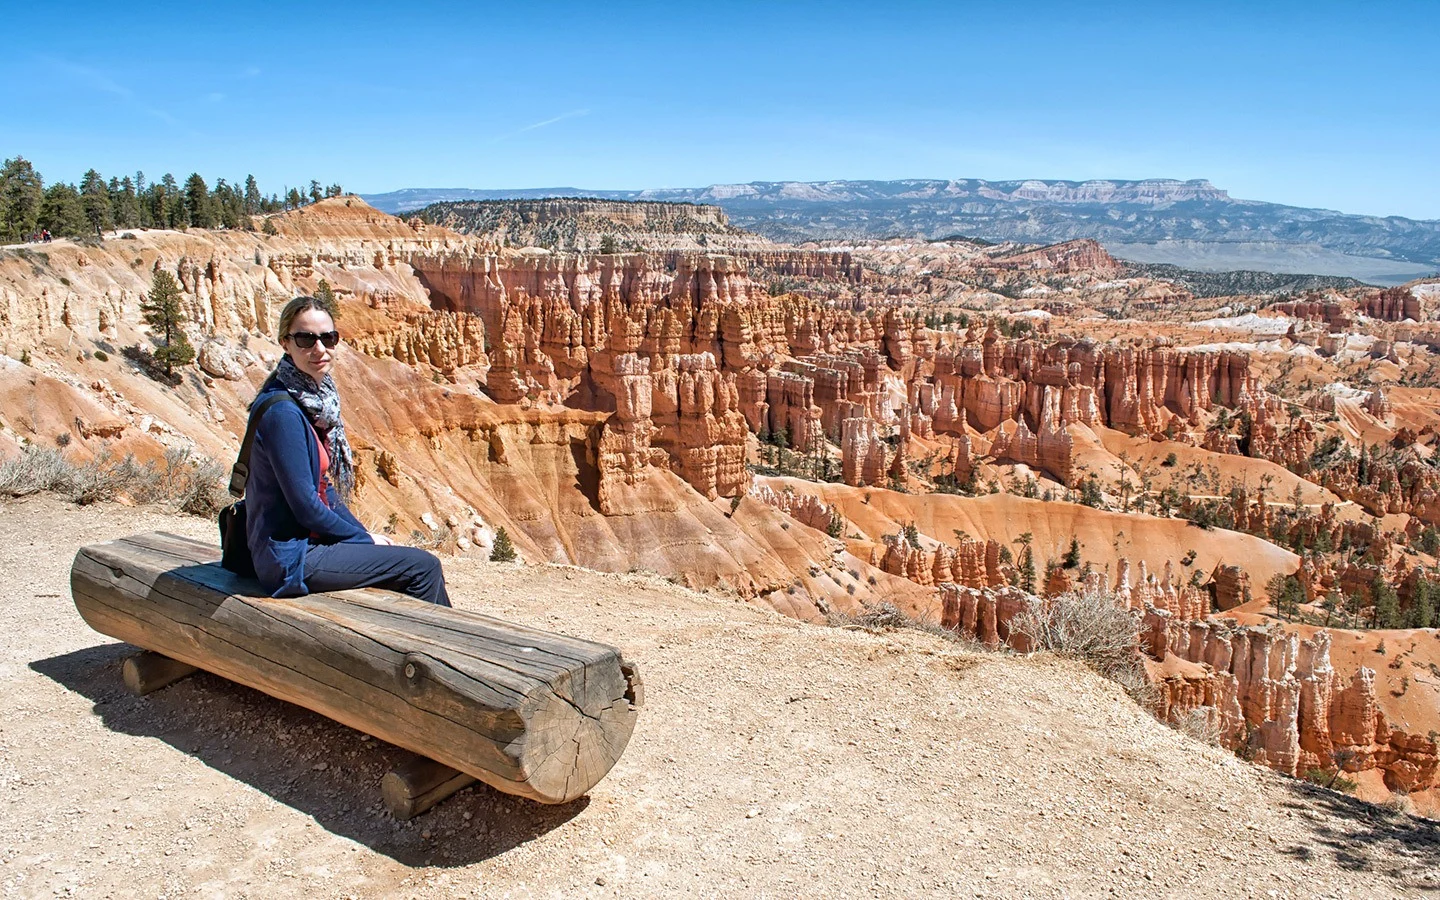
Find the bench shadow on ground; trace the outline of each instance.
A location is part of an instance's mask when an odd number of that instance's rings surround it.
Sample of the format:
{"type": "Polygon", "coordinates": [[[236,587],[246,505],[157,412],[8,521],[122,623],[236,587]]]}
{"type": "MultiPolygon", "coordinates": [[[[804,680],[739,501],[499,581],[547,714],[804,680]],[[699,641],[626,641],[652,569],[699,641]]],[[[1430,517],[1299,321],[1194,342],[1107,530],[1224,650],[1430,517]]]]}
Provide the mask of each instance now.
{"type": "Polygon", "coordinates": [[[141,698],[131,695],[122,683],[122,660],[138,651],[128,644],[110,643],[32,662],[32,669],[90,700],[105,726],[116,733],[156,739],[310,817],[331,833],[354,841],[407,866],[459,867],[491,858],[567,824],[588,806],[588,797],[554,807],[507,795],[477,783],[407,823],[397,822],[381,804],[380,780],[407,752],[304,709],[204,672],[141,698]]]}
{"type": "Polygon", "coordinates": [[[1282,848],[1282,852],[1304,862],[1317,861],[1327,856],[1340,869],[1387,878],[1403,889],[1432,891],[1440,888],[1440,822],[1409,815],[1300,780],[1286,779],[1285,785],[1290,795],[1282,801],[1281,807],[1295,815],[1311,830],[1312,840],[1307,845],[1282,848]]]}

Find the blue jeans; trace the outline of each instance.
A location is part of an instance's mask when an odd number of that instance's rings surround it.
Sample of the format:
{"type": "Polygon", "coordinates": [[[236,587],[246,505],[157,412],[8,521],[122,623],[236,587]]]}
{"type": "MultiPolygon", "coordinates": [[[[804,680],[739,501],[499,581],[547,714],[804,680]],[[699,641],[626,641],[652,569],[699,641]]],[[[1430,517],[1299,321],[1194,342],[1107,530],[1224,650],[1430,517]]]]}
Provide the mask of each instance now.
{"type": "Polygon", "coordinates": [[[436,556],[418,548],[355,543],[317,544],[311,543],[306,550],[303,578],[310,592],[324,592],[366,587],[375,587],[400,592],[437,605],[451,607],[440,562],[436,556]]]}

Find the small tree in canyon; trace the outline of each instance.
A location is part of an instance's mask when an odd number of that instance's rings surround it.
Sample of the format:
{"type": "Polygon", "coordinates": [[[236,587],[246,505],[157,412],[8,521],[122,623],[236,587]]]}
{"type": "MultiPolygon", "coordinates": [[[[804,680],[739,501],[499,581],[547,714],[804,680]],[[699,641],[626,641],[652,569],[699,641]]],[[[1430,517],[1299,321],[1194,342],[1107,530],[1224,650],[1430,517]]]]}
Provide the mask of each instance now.
{"type": "Polygon", "coordinates": [[[175,367],[189,364],[195,358],[195,352],[185,335],[182,326],[181,290],[173,275],[163,269],[153,275],[151,290],[141,305],[144,321],[161,334],[163,343],[154,353],[154,359],[162,368],[166,377],[173,379],[175,367]]]}
{"type": "Polygon", "coordinates": [[[336,298],[333,289],[326,279],[321,278],[318,283],[314,295],[316,299],[321,301],[329,309],[334,310],[336,303],[336,298]]]}
{"type": "Polygon", "coordinates": [[[501,562],[510,562],[516,560],[517,554],[512,542],[505,528],[501,526],[497,531],[490,557],[490,561],[501,562]]]}

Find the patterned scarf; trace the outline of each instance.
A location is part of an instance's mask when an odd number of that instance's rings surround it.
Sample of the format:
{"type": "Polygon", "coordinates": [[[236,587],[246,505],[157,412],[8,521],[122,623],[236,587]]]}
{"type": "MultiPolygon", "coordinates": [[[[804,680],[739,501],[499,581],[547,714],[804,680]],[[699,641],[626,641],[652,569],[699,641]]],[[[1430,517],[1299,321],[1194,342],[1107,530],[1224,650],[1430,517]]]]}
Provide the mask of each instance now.
{"type": "Polygon", "coordinates": [[[273,376],[301,406],[320,438],[325,441],[330,459],[330,479],[343,501],[348,499],[354,484],[354,470],[353,457],[342,421],[338,393],[331,376],[327,374],[318,385],[312,377],[300,370],[287,354],[282,356],[273,376]]]}

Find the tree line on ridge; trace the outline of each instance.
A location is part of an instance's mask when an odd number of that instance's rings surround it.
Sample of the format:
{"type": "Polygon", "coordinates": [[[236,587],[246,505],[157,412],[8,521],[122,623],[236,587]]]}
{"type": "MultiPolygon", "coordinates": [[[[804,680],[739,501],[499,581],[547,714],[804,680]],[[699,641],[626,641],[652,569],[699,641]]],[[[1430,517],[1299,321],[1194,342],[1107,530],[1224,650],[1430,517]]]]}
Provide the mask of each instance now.
{"type": "Polygon", "coordinates": [[[88,170],[77,184],[60,181],[46,185],[40,173],[24,158],[16,155],[0,165],[0,243],[14,243],[37,239],[45,231],[56,237],[102,236],[105,231],[121,228],[219,228],[253,230],[252,216],[297,208],[343,192],[339,183],[324,187],[312,179],[306,191],[294,186],[281,194],[263,195],[252,174],[241,183],[218,178],[212,188],[199,173],[192,173],[182,184],[169,172],[157,181],[148,181],[142,171],[130,176],[105,178],[95,169],[88,170]]]}

